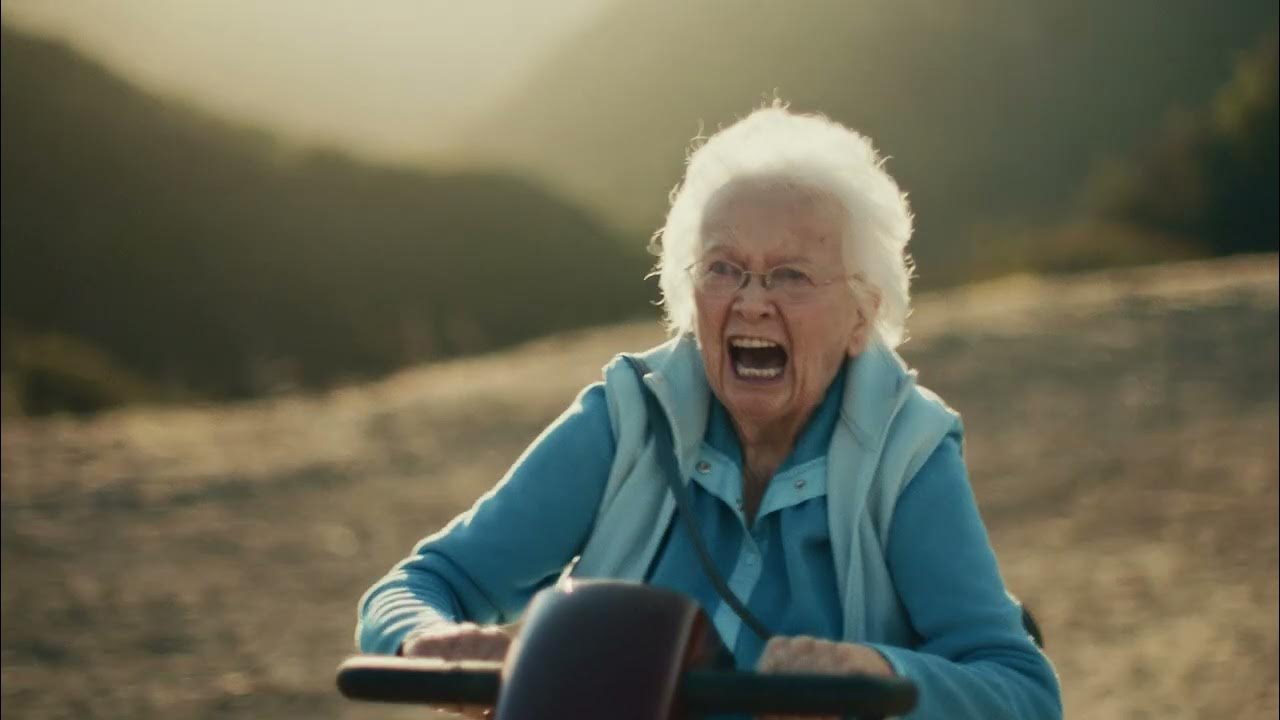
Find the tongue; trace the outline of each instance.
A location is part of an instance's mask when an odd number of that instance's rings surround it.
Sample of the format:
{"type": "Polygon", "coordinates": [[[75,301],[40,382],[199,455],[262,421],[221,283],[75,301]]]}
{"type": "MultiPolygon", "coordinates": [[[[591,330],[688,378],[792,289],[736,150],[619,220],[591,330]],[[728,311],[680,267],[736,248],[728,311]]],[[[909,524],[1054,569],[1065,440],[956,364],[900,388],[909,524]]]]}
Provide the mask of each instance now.
{"type": "Polygon", "coordinates": [[[785,365],[787,357],[785,351],[779,347],[770,347],[768,348],[734,348],[732,351],[735,362],[752,369],[770,369],[781,368],[785,365]]]}

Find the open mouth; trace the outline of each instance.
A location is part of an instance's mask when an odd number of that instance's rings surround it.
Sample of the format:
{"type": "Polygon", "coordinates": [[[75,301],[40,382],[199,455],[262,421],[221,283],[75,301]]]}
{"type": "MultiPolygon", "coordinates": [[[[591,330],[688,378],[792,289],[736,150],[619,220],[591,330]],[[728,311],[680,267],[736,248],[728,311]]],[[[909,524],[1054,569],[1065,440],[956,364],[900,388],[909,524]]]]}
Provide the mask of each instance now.
{"type": "Polygon", "coordinates": [[[787,352],[780,344],[763,338],[749,337],[734,337],[729,339],[729,354],[735,373],[739,378],[757,380],[768,380],[780,377],[784,371],[788,360],[787,352]]]}

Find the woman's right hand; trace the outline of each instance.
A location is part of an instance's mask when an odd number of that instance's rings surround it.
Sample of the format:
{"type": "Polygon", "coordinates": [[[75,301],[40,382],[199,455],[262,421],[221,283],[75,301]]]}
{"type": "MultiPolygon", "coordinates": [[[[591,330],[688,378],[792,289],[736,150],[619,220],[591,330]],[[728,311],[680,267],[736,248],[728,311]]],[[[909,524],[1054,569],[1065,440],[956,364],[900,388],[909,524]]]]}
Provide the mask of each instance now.
{"type": "MultiPolygon", "coordinates": [[[[515,626],[481,626],[471,623],[461,623],[433,627],[409,635],[402,644],[400,655],[407,657],[431,657],[451,661],[486,661],[503,662],[515,632],[515,626]]],[[[483,706],[467,705],[451,705],[434,708],[441,711],[452,712],[480,720],[491,715],[490,709],[483,706]]]]}
{"type": "Polygon", "coordinates": [[[401,655],[408,657],[434,657],[446,660],[495,661],[500,662],[504,659],[514,634],[510,626],[481,626],[471,623],[459,623],[434,627],[410,634],[402,644],[401,655]]]}

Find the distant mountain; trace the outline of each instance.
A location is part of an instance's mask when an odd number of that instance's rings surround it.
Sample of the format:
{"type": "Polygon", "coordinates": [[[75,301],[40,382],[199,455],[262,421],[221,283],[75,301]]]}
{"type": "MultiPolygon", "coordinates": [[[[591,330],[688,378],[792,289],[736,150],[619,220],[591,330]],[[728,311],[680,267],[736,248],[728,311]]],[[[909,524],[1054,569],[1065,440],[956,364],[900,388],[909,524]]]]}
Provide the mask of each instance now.
{"type": "Polygon", "coordinates": [[[591,216],[522,179],[492,174],[445,175],[359,163],[337,153],[284,148],[262,133],[230,126],[144,93],[63,46],[6,29],[0,46],[3,130],[2,294],[7,384],[20,371],[22,339],[55,334],[84,342],[143,378],[204,396],[249,395],[281,380],[315,386],[389,370],[413,361],[493,348],[559,329],[644,313],[649,294],[641,278],[649,263],[639,242],[630,249],[591,216]]]}
{"type": "Polygon", "coordinates": [[[868,133],[891,159],[888,166],[910,194],[919,220],[915,247],[925,282],[966,280],[981,250],[984,226],[1049,219],[1069,210],[1096,162],[1140,143],[1159,128],[1172,108],[1204,105],[1213,90],[1229,78],[1235,55],[1276,23],[1275,1],[1147,0],[978,0],[959,4],[922,0],[813,0],[786,3],[767,0],[631,0],[620,5],[560,50],[516,96],[494,110],[470,135],[469,148],[492,164],[529,170],[635,232],[650,232],[662,223],[668,191],[680,177],[686,144],[704,120],[707,133],[743,114],[775,91],[799,110],[820,111],[868,133]]]}

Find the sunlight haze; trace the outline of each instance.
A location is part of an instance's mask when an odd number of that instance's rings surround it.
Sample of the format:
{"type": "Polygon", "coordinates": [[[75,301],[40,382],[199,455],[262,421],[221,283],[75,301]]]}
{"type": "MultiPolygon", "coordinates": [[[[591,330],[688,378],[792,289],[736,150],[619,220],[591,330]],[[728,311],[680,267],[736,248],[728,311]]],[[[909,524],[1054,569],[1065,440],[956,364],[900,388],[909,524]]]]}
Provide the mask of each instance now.
{"type": "Polygon", "coordinates": [[[67,0],[52,2],[13,0],[3,4],[3,21],[33,32],[64,40],[143,87],[211,111],[230,120],[263,127],[294,141],[340,146],[378,159],[403,160],[441,153],[458,132],[510,92],[555,44],[596,17],[611,0],[558,0],[533,3],[505,0],[466,3],[434,0],[367,3],[294,0],[193,3],[158,0],[67,0]]]}

